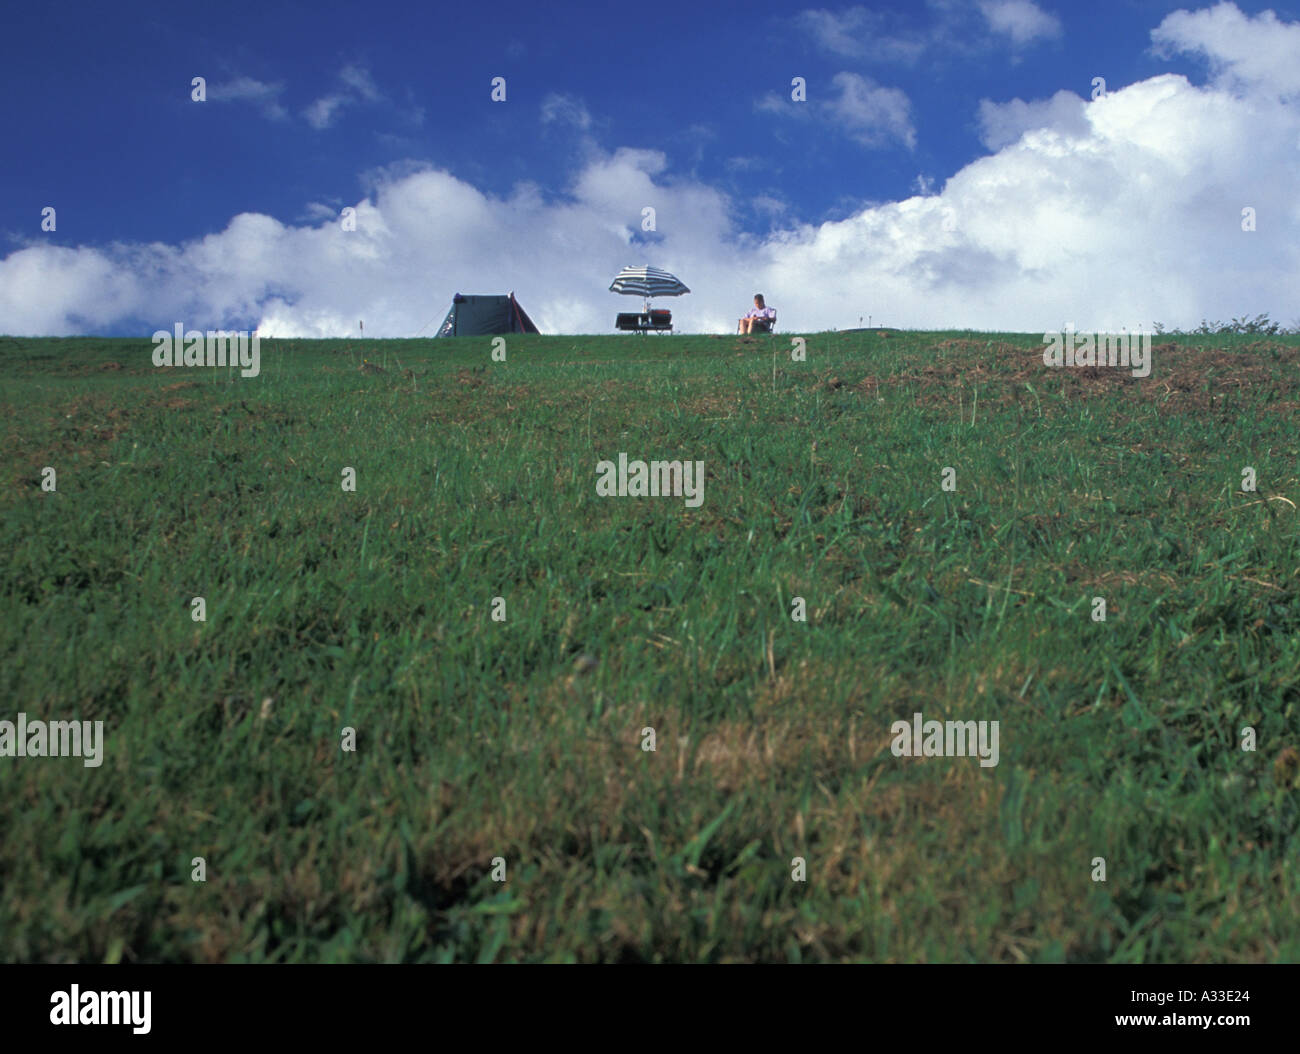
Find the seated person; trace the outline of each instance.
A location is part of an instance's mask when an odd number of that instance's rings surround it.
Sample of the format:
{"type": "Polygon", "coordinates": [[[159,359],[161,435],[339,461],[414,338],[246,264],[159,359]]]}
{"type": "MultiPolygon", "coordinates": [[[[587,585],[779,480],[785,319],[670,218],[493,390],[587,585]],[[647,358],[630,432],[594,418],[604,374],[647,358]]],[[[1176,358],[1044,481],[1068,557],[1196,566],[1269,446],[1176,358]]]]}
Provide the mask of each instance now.
{"type": "Polygon", "coordinates": [[[745,334],[770,331],[772,324],[776,317],[776,310],[766,306],[763,294],[754,294],[754,308],[745,316],[738,320],[738,333],[745,334]]]}

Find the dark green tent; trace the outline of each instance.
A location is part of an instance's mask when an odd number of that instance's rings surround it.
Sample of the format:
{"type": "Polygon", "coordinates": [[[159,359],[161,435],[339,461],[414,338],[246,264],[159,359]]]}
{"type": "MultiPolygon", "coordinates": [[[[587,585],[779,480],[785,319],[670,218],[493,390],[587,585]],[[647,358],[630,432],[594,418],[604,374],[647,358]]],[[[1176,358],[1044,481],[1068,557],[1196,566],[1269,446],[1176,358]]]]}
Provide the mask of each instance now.
{"type": "Polygon", "coordinates": [[[537,327],[519,304],[512,293],[505,295],[470,295],[456,294],[448,314],[436,336],[443,337],[516,333],[539,333],[537,327]]]}

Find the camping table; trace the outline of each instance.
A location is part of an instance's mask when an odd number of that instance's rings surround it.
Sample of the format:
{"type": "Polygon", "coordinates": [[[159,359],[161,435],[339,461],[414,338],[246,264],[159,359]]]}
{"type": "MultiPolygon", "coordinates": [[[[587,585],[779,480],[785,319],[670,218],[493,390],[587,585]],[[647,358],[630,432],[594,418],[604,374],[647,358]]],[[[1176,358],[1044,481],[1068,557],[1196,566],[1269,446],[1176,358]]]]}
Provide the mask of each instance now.
{"type": "Polygon", "coordinates": [[[649,312],[631,313],[618,313],[616,320],[616,329],[620,331],[638,332],[642,333],[651,332],[672,332],[671,312],[664,310],[653,310],[649,312]]]}

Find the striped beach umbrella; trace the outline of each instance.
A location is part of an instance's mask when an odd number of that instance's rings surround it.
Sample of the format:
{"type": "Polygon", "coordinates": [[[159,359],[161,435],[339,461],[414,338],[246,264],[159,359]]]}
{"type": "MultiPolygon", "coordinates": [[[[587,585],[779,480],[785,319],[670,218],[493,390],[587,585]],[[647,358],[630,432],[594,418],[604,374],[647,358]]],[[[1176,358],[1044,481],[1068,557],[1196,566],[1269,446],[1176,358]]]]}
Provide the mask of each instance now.
{"type": "Polygon", "coordinates": [[[623,268],[610,286],[610,291],[625,295],[641,296],[647,299],[658,296],[679,296],[690,292],[689,288],[679,279],[670,273],[661,269],[647,266],[629,266],[623,268]]]}

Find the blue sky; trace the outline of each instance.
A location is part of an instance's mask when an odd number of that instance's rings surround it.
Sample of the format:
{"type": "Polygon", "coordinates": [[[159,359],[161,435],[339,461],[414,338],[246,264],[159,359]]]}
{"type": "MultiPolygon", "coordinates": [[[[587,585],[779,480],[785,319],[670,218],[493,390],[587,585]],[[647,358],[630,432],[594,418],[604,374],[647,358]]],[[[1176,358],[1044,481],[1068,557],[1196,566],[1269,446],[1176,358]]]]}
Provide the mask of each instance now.
{"type": "Polygon", "coordinates": [[[688,329],[726,329],[760,283],[792,328],[856,325],[860,312],[899,325],[1001,325],[1182,323],[1248,311],[1295,319],[1297,94],[1300,16],[1292,5],[1118,2],[1072,5],[1026,0],[947,0],[922,4],[814,6],[659,3],[644,12],[537,5],[233,4],[50,4],[7,13],[12,54],[0,70],[0,111],[10,163],[0,167],[0,332],[148,333],[178,321],[312,336],[351,332],[360,316],[374,335],[410,336],[456,292],[515,292],[545,331],[605,331],[620,305],[605,287],[624,262],[674,268],[696,292],[671,305],[688,329]],[[1256,231],[1243,241],[1239,211],[1262,202],[1256,231]],[[339,230],[342,207],[358,208],[358,231],[339,230]],[[206,78],[207,101],[191,101],[191,78],[206,78]],[[791,100],[791,78],[806,78],[807,102],[791,100]],[[1105,107],[1092,100],[1094,76],[1107,79],[1105,107]],[[490,100],[494,76],[506,77],[506,102],[490,100]],[[641,231],[643,207],[655,207],[657,231],[641,231]],[[44,207],[56,207],[57,230],[40,230],[44,207]]]}

